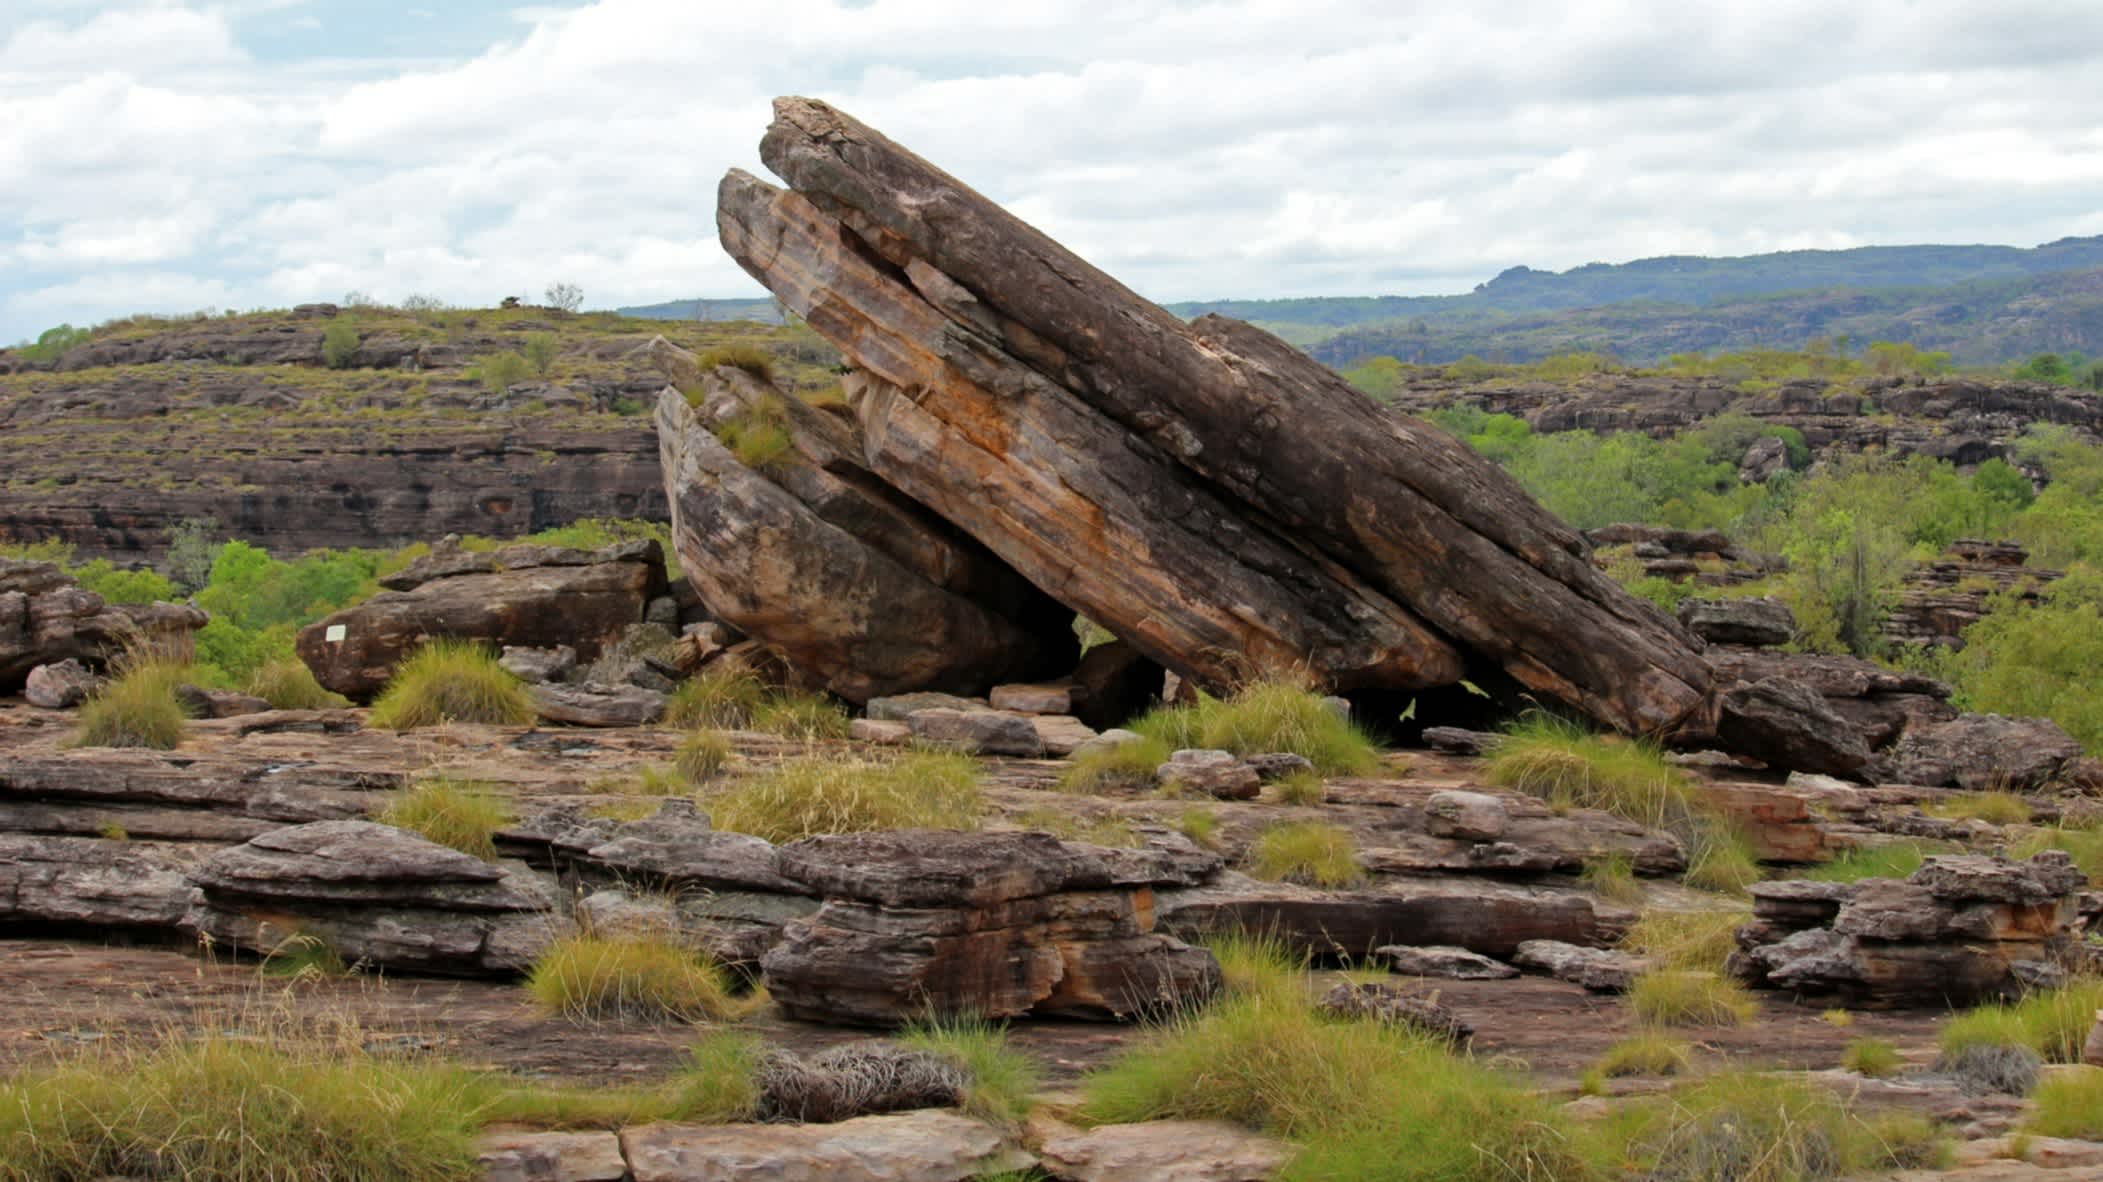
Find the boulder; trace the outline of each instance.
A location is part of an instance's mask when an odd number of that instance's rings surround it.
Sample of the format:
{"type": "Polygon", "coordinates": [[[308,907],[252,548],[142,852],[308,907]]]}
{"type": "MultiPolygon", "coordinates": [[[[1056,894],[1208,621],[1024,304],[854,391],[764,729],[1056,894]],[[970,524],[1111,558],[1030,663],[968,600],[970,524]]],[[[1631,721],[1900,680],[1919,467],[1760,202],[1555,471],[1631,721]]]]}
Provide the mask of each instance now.
{"type": "Polygon", "coordinates": [[[90,671],[78,659],[68,658],[59,662],[37,666],[28,673],[23,690],[24,696],[32,705],[47,709],[70,709],[78,706],[103,685],[105,679],[90,671]]]}
{"type": "Polygon", "coordinates": [[[914,736],[920,740],[974,754],[1034,758],[1044,754],[1044,745],[1034,721],[1028,716],[987,709],[956,710],[944,708],[916,710],[906,720],[914,736]]]}
{"type": "MultiPolygon", "coordinates": [[[[1736,683],[1752,684],[1776,677],[1805,684],[1823,698],[1826,707],[1855,729],[1868,749],[1878,752],[1890,746],[1904,730],[1956,717],[1957,711],[1948,704],[1952,689],[1943,683],[1918,675],[1894,672],[1855,657],[1789,652],[1733,646],[1714,646],[1707,652],[1719,686],[1727,689],[1736,683]]],[[[1819,723],[1829,733],[1830,722],[1819,723]]]]}
{"type": "Polygon", "coordinates": [[[1219,969],[1209,953],[1153,931],[1153,891],[1159,885],[1182,884],[1218,865],[1216,856],[1194,861],[1152,851],[1113,851],[1063,843],[1045,834],[902,831],[805,839],[782,848],[779,870],[825,900],[815,915],[791,922],[762,962],[769,993],[789,1017],[850,1024],[897,1025],[928,1013],[971,1013],[994,1020],[1027,1015],[1129,1020],[1209,999],[1220,986],[1219,969]]]}
{"type": "Polygon", "coordinates": [[[294,939],[314,938],[346,960],[387,969],[464,976],[504,976],[524,971],[554,937],[554,885],[519,865],[490,864],[391,826],[348,820],[313,823],[276,830],[213,854],[188,874],[196,892],[180,926],[201,939],[266,954],[294,939]]]}
{"type": "Polygon", "coordinates": [[[1972,791],[1989,790],[2033,791],[2051,784],[2068,765],[2082,758],[2082,746],[2055,723],[2047,719],[2013,718],[1988,714],[1966,714],[1938,724],[1909,728],[1892,751],[1892,779],[1898,782],[1930,787],[1951,786],[1972,791]]]}
{"type": "Polygon", "coordinates": [[[809,681],[852,702],[927,688],[979,690],[998,682],[1039,675],[1067,665],[1079,648],[1068,614],[982,547],[867,472],[856,427],[730,365],[703,372],[697,360],[660,339],[652,350],[681,387],[660,394],[656,418],[676,546],[687,578],[712,614],[776,650],[809,681]],[[782,445],[751,468],[718,435],[743,430],[774,431],[782,445]]]}
{"type": "Polygon", "coordinates": [[[186,874],[202,855],[196,848],[182,843],[107,840],[96,837],[0,834],[0,922],[54,924],[114,931],[173,930],[186,912],[191,892],[186,874]]]}
{"type": "Polygon", "coordinates": [[[502,649],[499,662],[502,667],[525,682],[534,684],[563,681],[577,666],[577,652],[570,645],[557,645],[552,647],[506,646],[502,649]]]}
{"type": "Polygon", "coordinates": [[[1072,715],[1034,715],[1029,717],[1038,737],[1043,755],[1058,758],[1069,756],[1076,750],[1096,740],[1099,736],[1097,732],[1072,715]]]}
{"type": "Polygon", "coordinates": [[[765,1179],[774,1182],[956,1182],[1030,1167],[1035,1162],[1008,1133],[976,1119],[949,1111],[926,1110],[867,1116],[830,1124],[649,1125],[622,1130],[619,1141],[635,1182],[717,1182],[728,1179],[765,1179]]]}
{"type": "Polygon", "coordinates": [[[1695,634],[1712,643],[1766,647],[1788,644],[1796,634],[1796,621],[1786,605],[1764,596],[1726,599],[1685,599],[1679,605],[1676,612],[1678,620],[1695,634]]]}
{"type": "Polygon", "coordinates": [[[1450,790],[1442,790],[1431,795],[1424,804],[1427,832],[1434,836],[1474,842],[1492,842],[1501,838],[1509,827],[1511,818],[1503,800],[1487,793],[1450,790]]]}
{"type": "Polygon", "coordinates": [[[1614,950],[1579,946],[1552,940],[1534,940],[1519,944],[1512,959],[1515,965],[1536,970],[1596,992],[1624,992],[1651,964],[1644,958],[1614,950]]]}
{"type": "Polygon", "coordinates": [[[483,1135],[477,1161],[484,1182],[625,1182],[629,1174],[616,1133],[597,1131],[593,1132],[504,1132],[483,1135]]]}
{"type": "Polygon", "coordinates": [[[988,710],[987,701],[932,691],[922,691],[869,699],[864,705],[865,717],[872,720],[904,723],[916,712],[929,709],[944,709],[963,712],[988,710]]]}
{"type": "Polygon", "coordinates": [[[547,722],[589,727],[629,728],[652,725],[663,716],[667,701],[666,693],[631,685],[562,685],[541,683],[529,686],[529,696],[537,716],[547,722]]]}
{"type": "Polygon", "coordinates": [[[1075,694],[1070,686],[1055,684],[1007,684],[993,687],[989,692],[989,701],[993,709],[1032,715],[1071,715],[1075,694]]]}
{"type": "Polygon", "coordinates": [[[1083,1130],[1047,1121],[1032,1123],[1042,1131],[1036,1147],[1042,1167],[1055,1178],[1075,1182],[1269,1182],[1291,1156],[1288,1145],[1228,1122],[1163,1120],[1104,1126],[1083,1130]]]}
{"type": "Polygon", "coordinates": [[[1386,984],[1342,982],[1331,988],[1317,1003],[1319,1011],[1334,1017],[1369,1019],[1401,1026],[1458,1046],[1465,1046],[1472,1038],[1475,1029],[1451,1010],[1431,999],[1413,995],[1396,986],[1386,984]]]}
{"type": "Polygon", "coordinates": [[[1263,781],[1257,769],[1226,750],[1177,750],[1155,770],[1155,780],[1165,794],[1194,794],[1229,800],[1253,799],[1260,794],[1263,781]]]}
{"type": "Polygon", "coordinates": [[[164,643],[185,648],[189,636],[208,621],[205,613],[189,606],[160,603],[145,605],[110,605],[49,562],[0,558],[0,696],[20,690],[32,669],[73,659],[93,668],[101,668],[114,656],[136,645],[164,643]]]}
{"type": "Polygon", "coordinates": [[[1815,690],[1799,682],[1780,677],[1770,677],[1757,682],[1735,684],[1720,695],[1716,737],[1730,750],[1752,756],[1776,767],[1840,776],[1859,776],[1870,761],[1870,752],[1859,730],[1838,715],[1815,690]]]}
{"type": "Polygon", "coordinates": [[[1144,300],[928,163],[822,102],[780,99],[760,154],[792,192],[733,170],[718,188],[718,228],[726,250],[856,367],[846,382],[871,471],[981,541],[1024,576],[1161,664],[1222,687],[1254,667],[1304,667],[1332,689],[1416,689],[1457,684],[1474,659],[1501,666],[1517,684],[1623,730],[1669,730],[1703,705],[1711,678],[1692,637],[1592,568],[1583,543],[1491,463],[1432,426],[1390,414],[1303,353],[1250,326],[1210,316],[1189,324],[1144,300]]]}
{"type": "Polygon", "coordinates": [[[478,640],[500,647],[573,647],[581,661],[591,661],[641,619],[645,606],[665,586],[662,553],[653,541],[610,546],[581,563],[569,560],[580,552],[516,546],[494,552],[495,569],[440,575],[403,590],[386,591],[302,629],[296,641],[299,655],[326,688],[362,700],[382,690],[399,664],[427,639],[442,637],[478,640]]]}
{"type": "Polygon", "coordinates": [[[1519,975],[1519,970],[1509,965],[1463,948],[1447,945],[1418,946],[1388,945],[1374,950],[1375,957],[1386,962],[1391,972],[1399,975],[1460,980],[1486,980],[1505,979],[1519,975]]]}
{"type": "Polygon", "coordinates": [[[273,708],[268,701],[258,696],[227,690],[210,689],[190,684],[177,685],[174,691],[175,697],[186,713],[195,718],[214,719],[231,718],[268,712],[273,708]]]}

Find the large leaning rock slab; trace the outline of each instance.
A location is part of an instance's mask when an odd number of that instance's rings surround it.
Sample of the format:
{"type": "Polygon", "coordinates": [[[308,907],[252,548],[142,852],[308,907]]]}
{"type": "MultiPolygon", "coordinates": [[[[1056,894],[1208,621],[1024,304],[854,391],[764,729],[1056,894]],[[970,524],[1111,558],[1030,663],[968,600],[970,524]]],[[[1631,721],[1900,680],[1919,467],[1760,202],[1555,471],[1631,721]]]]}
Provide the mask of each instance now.
{"type": "Polygon", "coordinates": [[[383,968],[454,975],[501,975],[523,971],[554,936],[554,896],[550,885],[518,864],[493,865],[396,828],[365,821],[333,821],[276,830],[214,854],[189,874],[198,891],[182,926],[213,941],[267,954],[295,936],[319,939],[349,962],[364,962],[383,968]]]}
{"type": "Polygon", "coordinates": [[[595,659],[630,626],[641,621],[648,603],[664,591],[663,555],[654,542],[623,543],[594,553],[530,546],[507,548],[486,556],[495,568],[433,577],[406,590],[387,591],[302,629],[297,640],[298,655],[326,688],[356,698],[370,697],[384,687],[398,665],[427,639],[447,637],[486,641],[492,648],[572,646],[584,663],[595,659]]]}
{"type": "Polygon", "coordinates": [[[939,1109],[860,1117],[832,1124],[651,1125],[624,1130],[619,1136],[635,1182],[957,1182],[1034,1165],[1034,1160],[1006,1133],[976,1119],[939,1109]]]}
{"type": "Polygon", "coordinates": [[[1500,665],[1520,684],[1623,729],[1650,732],[1673,727],[1704,702],[1710,679],[1694,638],[1591,568],[1585,544],[1493,465],[1436,428],[1388,413],[1311,359],[1258,329],[1212,316],[1187,325],[882,135],[820,102],[779,99],[761,158],[796,191],[787,194],[735,172],[719,188],[718,226],[728,251],[867,374],[858,408],[874,470],[987,543],[1032,580],[1168,666],[1214,681],[1235,680],[1209,647],[1240,664],[1306,666],[1336,687],[1429,687],[1458,681],[1468,652],[1500,665]]]}
{"type": "Polygon", "coordinates": [[[1717,737],[1730,750],[1755,757],[1774,766],[1836,776],[1859,776],[1870,760],[1870,751],[1860,731],[1830,708],[1820,693],[1800,682],[1781,677],[1770,677],[1757,682],[1735,684],[1720,695],[1717,737]]]}
{"type": "Polygon", "coordinates": [[[899,1024],[927,1013],[969,1013],[996,1019],[1029,1015],[1121,1019],[1169,1011],[1210,998],[1220,986],[1219,968],[1209,953],[1153,931],[1153,887],[1188,882],[1218,861],[1068,844],[1042,833],[974,833],[918,830],[807,839],[782,848],[780,870],[826,900],[812,917],[792,922],[762,962],[769,993],[790,1017],[873,1026],[899,1024]]]}
{"type": "Polygon", "coordinates": [[[1068,623],[1046,608],[1050,601],[951,526],[863,471],[851,428],[731,366],[699,375],[700,406],[673,388],[661,393],[655,415],[676,544],[686,576],[711,613],[778,651],[809,680],[853,702],[930,687],[975,691],[1006,678],[1039,673],[1077,648],[1068,623]],[[759,471],[742,464],[714,431],[763,407],[775,418],[791,445],[759,471]]]}
{"type": "Polygon", "coordinates": [[[98,668],[128,647],[143,642],[181,641],[208,621],[204,611],[176,604],[113,605],[81,586],[52,563],[0,558],[0,696],[20,690],[33,668],[73,659],[98,668]]]}

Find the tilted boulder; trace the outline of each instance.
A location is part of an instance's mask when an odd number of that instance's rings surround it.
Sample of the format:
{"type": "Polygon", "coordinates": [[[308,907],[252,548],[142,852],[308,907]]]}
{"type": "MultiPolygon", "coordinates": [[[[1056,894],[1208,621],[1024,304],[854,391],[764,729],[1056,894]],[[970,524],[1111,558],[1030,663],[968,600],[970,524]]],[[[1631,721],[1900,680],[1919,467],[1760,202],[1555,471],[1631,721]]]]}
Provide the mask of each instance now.
{"type": "Polygon", "coordinates": [[[1961,1005],[2016,995],[2030,986],[2062,977],[2076,897],[2087,880],[2064,851],[2045,851],[2024,862],[1977,855],[1933,856],[1905,880],[1869,879],[1850,884],[1783,881],[1753,885],[1754,919],[1738,931],[1728,971],[1753,986],[1840,997],[1849,1004],[1868,1007],[1961,1005]]]}
{"type": "Polygon", "coordinates": [[[178,604],[113,605],[81,586],[52,563],[0,558],[0,696],[19,691],[34,668],[74,660],[97,669],[133,645],[181,641],[208,621],[205,612],[178,604]]]}
{"type": "Polygon", "coordinates": [[[718,225],[726,250],[858,367],[847,381],[871,470],[980,540],[1029,579],[1164,665],[1214,685],[1234,682],[1252,667],[1306,667],[1333,689],[1437,687],[1459,682],[1473,657],[1502,667],[1518,685],[1627,731],[1669,730],[1703,704],[1711,679],[1692,636],[1592,568],[1585,544],[1489,462],[1432,426],[1389,414],[1325,368],[1259,329],[1211,316],[1189,324],[1142,299],[956,180],[842,113],[807,99],[780,99],[760,155],[794,192],[733,171],[718,189],[718,225]]]}
{"type": "Polygon", "coordinates": [[[1703,639],[1715,643],[1762,647],[1786,644],[1796,636],[1796,621],[1788,607],[1774,599],[1761,596],[1729,599],[1686,599],[1679,604],[1676,614],[1681,623],[1703,639]]]}
{"type": "MultiPolygon", "coordinates": [[[[422,572],[429,577],[404,589],[386,591],[300,630],[296,652],[325,688],[356,698],[365,699],[383,689],[399,665],[429,638],[460,638],[487,642],[492,648],[572,646],[581,661],[590,662],[643,617],[649,603],[665,591],[663,553],[654,541],[620,543],[594,552],[539,546],[508,547],[488,554],[464,553],[429,563],[422,572]]],[[[409,581],[404,577],[392,581],[399,588],[409,581]]]]}
{"type": "Polygon", "coordinates": [[[769,994],[791,1017],[848,1024],[897,1025],[932,1011],[1000,1019],[1027,1015],[1126,1020],[1206,1000],[1220,988],[1220,969],[1209,953],[1153,930],[1155,887],[1187,884],[1217,869],[1217,857],[1072,845],[1042,833],[980,833],[910,830],[811,838],[782,847],[779,870],[825,900],[815,915],[791,922],[762,962],[769,994]]]}
{"type": "Polygon", "coordinates": [[[1731,751],[1753,756],[1775,766],[1835,776],[1858,776],[1872,759],[1861,733],[1827,706],[1824,698],[1806,684],[1783,677],[1770,677],[1754,683],[1738,683],[1720,694],[1717,738],[1731,751]]]}

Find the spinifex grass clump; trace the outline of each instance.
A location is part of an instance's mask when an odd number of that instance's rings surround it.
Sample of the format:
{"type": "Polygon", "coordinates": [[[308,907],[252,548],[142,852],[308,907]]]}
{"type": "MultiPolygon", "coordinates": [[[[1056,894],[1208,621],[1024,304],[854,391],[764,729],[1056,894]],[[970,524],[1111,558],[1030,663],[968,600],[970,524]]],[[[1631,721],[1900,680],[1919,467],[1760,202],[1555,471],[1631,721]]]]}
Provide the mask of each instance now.
{"type": "Polygon", "coordinates": [[[1537,796],[1558,809],[1594,809],[1678,836],[1688,850],[1687,883],[1711,890],[1739,893],[1761,874],[1749,842],[1707,804],[1682,772],[1668,764],[1655,744],[1614,735],[1598,735],[1553,715],[1537,712],[1513,725],[1487,758],[1484,774],[1491,784],[1537,796]]]}
{"type": "Polygon", "coordinates": [[[971,757],[951,753],[913,751],[880,763],[811,757],[790,759],[767,773],[748,779],[708,799],[706,806],[714,825],[721,830],[748,833],[779,844],[814,835],[911,828],[976,828],[981,811],[978,764],[971,757]]]}
{"type": "Polygon", "coordinates": [[[495,860],[494,834],[513,820],[512,814],[491,785],[439,776],[427,777],[390,801],[374,818],[377,822],[414,832],[433,842],[485,860],[495,860]]]}
{"type": "Polygon", "coordinates": [[[680,684],[668,698],[663,721],[670,726],[743,729],[749,726],[753,714],[767,697],[767,688],[752,672],[727,662],[718,662],[680,684]]]}
{"type": "Polygon", "coordinates": [[[1645,911],[1620,942],[1622,949],[1647,957],[1655,966],[1668,969],[1722,973],[1727,957],[1736,949],[1735,932],[1750,919],[1750,911],[1674,911],[1654,909],[1645,911]]]}
{"type": "Polygon", "coordinates": [[[1225,750],[1243,755],[1285,752],[1305,756],[1322,775],[1358,775],[1372,773],[1379,765],[1379,750],[1369,737],[1308,689],[1285,680],[1258,680],[1247,683],[1223,699],[1204,695],[1196,705],[1157,709],[1130,725],[1132,730],[1172,750],[1190,748],[1225,750]]]}
{"type": "Polygon", "coordinates": [[[1933,815],[1958,820],[1977,820],[1997,825],[2021,824],[2030,821],[2032,814],[2029,805],[2018,795],[2005,791],[1979,791],[1958,793],[1928,805],[1925,810],[1933,815]]]}
{"type": "Polygon", "coordinates": [[[1814,1182],[1873,1170],[1935,1166],[1947,1156],[1947,1146],[1927,1120],[1917,1116],[1859,1117],[1828,1092],[1797,1079],[1746,1072],[1725,1072],[1689,1087],[1625,1109],[1612,1120],[1609,1138],[1623,1145],[1619,1156],[1631,1176],[1662,1182],[1814,1182]]]}
{"type": "Polygon", "coordinates": [[[851,720],[838,704],[821,694],[786,692],[776,692],[768,695],[753,712],[749,725],[752,730],[807,742],[823,739],[844,739],[850,734],[851,720]]]}
{"type": "Polygon", "coordinates": [[[1665,969],[1654,969],[1639,976],[1631,985],[1628,996],[1631,1007],[1640,1020],[1660,1026],[1727,1027],[1743,1025],[1752,1018],[1758,1007],[1748,992],[1735,982],[1712,973],[1665,969]]]}
{"type": "Polygon", "coordinates": [[[931,1018],[908,1027],[898,1039],[904,1047],[938,1056],[961,1068],[967,1080],[959,1099],[965,1111],[990,1121],[1015,1124],[1028,1115],[1033,1097],[1043,1080],[1035,1063],[1007,1045],[1005,1028],[978,1018],[958,1017],[945,1019],[931,1018]]]}
{"type": "Polygon", "coordinates": [[[768,395],[716,425],[713,432],[740,464],[756,471],[765,472],[783,463],[794,446],[785,402],[777,395],[768,395]]]}
{"type": "Polygon", "coordinates": [[[1852,1040],[1844,1050],[1842,1061],[1843,1069],[1874,1078],[1886,1078],[1897,1074],[1903,1065],[1904,1060],[1895,1044],[1883,1039],[1864,1037],[1852,1040]]]}
{"type": "Polygon", "coordinates": [[[1455,1182],[1516,1178],[1593,1179],[1595,1173],[1574,1147],[1574,1134],[1554,1107],[1480,1065],[1448,1053],[1442,1045],[1393,1025],[1321,1019],[1304,1003],[1253,993],[1227,997],[1207,1010],[1169,1026],[1084,1081],[1083,1117],[1094,1122],[1121,1123],[1160,1119],[1218,1119],[1255,1128],[1296,1143],[1294,1156],[1277,1176],[1286,1182],[1455,1182]]]}
{"type": "Polygon", "coordinates": [[[451,722],[517,725],[531,722],[536,715],[524,685],[500,665],[492,654],[479,645],[449,640],[430,640],[400,666],[371,710],[370,723],[379,728],[402,730],[451,722]]]}
{"type": "Polygon", "coordinates": [[[417,1060],[376,1058],[352,1046],[212,1035],[154,1046],[103,1051],[50,1066],[27,1068],[0,1082],[0,1182],[81,1182],[115,1176],[218,1182],[465,1182],[482,1177],[476,1147],[484,1108],[495,1091],[488,1080],[458,1067],[417,1060]]]}
{"type": "Polygon", "coordinates": [[[535,961],[525,984],[532,998],[545,1010],[575,1020],[674,1021],[698,1022],[723,1018],[737,1009],[727,977],[708,957],[665,938],[641,935],[615,936],[577,935],[555,942],[535,961]]]}
{"type": "Polygon", "coordinates": [[[1849,850],[1825,864],[1810,869],[1802,877],[1820,881],[1853,882],[1868,878],[1906,878],[1919,868],[1927,855],[1946,851],[1941,845],[1921,842],[1902,841],[1859,847],[1849,850]]]}
{"type": "Polygon", "coordinates": [[[2103,979],[2078,976],[2059,988],[2035,992],[2011,1003],[1982,1005],[1948,1020],[1938,1033],[1938,1046],[1945,1055],[1976,1046],[2017,1046],[2029,1048],[2048,1063],[2075,1063],[2081,1061],[2082,1046],[2099,1010],[2103,1010],[2103,979]]]}
{"type": "Polygon", "coordinates": [[[177,686],[193,679],[188,663],[167,655],[140,652],[125,661],[115,677],[94,693],[81,707],[77,746],[124,747],[170,750],[176,748],[184,738],[187,716],[175,693],[177,686]]]}
{"type": "Polygon", "coordinates": [[[247,692],[265,700],[274,708],[289,710],[315,710],[347,707],[350,703],[347,698],[329,691],[321,686],[310,669],[302,662],[295,659],[280,659],[265,663],[252,675],[247,685],[247,692]]]}
{"type": "Polygon", "coordinates": [[[1356,859],[1356,844],[1348,830],[1320,821],[1274,823],[1260,833],[1250,856],[1249,869],[1256,877],[1328,888],[1352,886],[1364,880],[1367,874],[1356,859]]]}
{"type": "Polygon", "coordinates": [[[673,767],[679,777],[691,785],[699,785],[719,775],[728,764],[732,754],[730,741],[720,732],[708,729],[698,729],[682,740],[674,755],[673,767]]]}

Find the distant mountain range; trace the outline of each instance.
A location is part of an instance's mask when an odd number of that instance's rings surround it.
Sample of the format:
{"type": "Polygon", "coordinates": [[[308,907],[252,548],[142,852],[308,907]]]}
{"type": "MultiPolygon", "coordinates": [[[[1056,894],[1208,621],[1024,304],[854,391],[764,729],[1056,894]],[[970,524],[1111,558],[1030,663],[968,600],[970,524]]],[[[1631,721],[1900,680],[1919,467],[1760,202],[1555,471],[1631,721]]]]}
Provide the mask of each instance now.
{"type": "MultiPolygon", "coordinates": [[[[2046,352],[2103,354],[2103,236],[2060,239],[2037,247],[1928,245],[1783,252],[1737,257],[1665,256],[1618,264],[1594,263],[1555,273],[1516,265],[1464,295],[1193,301],[1167,305],[1183,317],[1215,312],[1259,324],[1339,367],[1379,353],[1433,365],[1472,354],[1493,361],[1527,361],[1570,350],[1598,350],[1635,364],[1681,352],[1766,347],[1796,349],[1813,337],[1848,337],[1857,347],[1874,340],[1904,341],[1929,350],[1947,350],[1960,364],[1996,364],[2046,352]]],[[[769,300],[685,300],[618,310],[636,318],[781,321],[777,307],[769,300]]]]}

